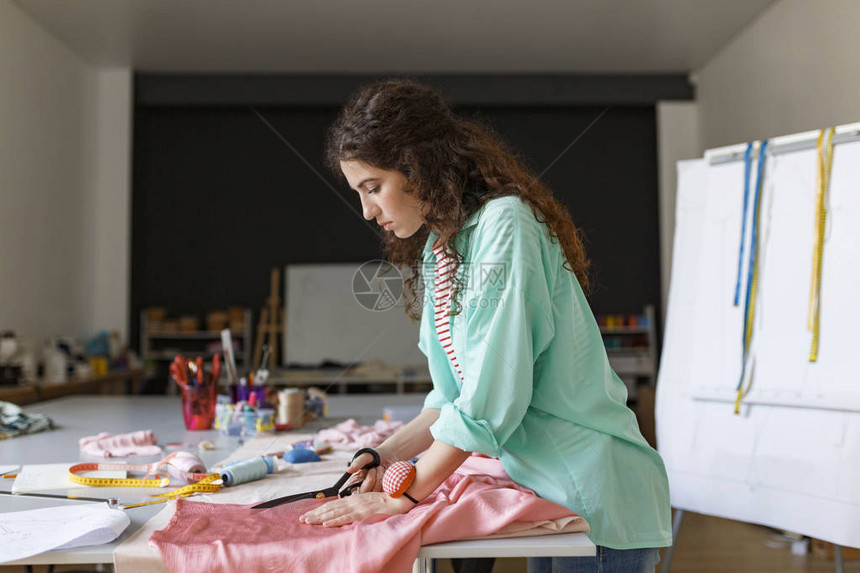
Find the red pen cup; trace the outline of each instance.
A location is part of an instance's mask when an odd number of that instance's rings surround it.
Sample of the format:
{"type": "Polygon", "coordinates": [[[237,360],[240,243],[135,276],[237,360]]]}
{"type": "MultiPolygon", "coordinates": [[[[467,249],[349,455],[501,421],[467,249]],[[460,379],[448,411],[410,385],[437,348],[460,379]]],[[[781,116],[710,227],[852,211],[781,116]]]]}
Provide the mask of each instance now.
{"type": "Polygon", "coordinates": [[[218,386],[214,385],[208,385],[198,386],[191,385],[181,388],[182,410],[186,430],[207,430],[211,429],[216,413],[217,395],[218,386]]]}

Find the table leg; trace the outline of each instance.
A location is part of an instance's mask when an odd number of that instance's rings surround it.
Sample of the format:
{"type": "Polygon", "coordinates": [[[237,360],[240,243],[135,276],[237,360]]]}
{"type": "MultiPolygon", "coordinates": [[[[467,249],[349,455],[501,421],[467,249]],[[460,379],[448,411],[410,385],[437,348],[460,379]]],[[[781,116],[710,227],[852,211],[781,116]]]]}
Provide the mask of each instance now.
{"type": "Polygon", "coordinates": [[[413,573],[436,573],[436,561],[434,558],[418,557],[413,567],[413,573]]]}
{"type": "Polygon", "coordinates": [[[667,547],[664,554],[660,571],[662,573],[669,573],[670,567],[675,545],[677,542],[678,535],[683,516],[683,510],[676,509],[675,516],[673,522],[673,542],[671,546],[667,547]]]}

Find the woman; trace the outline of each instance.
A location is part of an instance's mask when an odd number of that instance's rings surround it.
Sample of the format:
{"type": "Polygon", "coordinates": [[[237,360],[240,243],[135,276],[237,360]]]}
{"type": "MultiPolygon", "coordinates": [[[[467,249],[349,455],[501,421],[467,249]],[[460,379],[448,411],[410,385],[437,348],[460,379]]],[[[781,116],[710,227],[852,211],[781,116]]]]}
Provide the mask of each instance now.
{"type": "MultiPolygon", "coordinates": [[[[488,130],[456,117],[433,90],[412,82],[388,81],[364,89],[347,105],[330,132],[328,157],[333,170],[340,171],[359,196],[364,217],[382,226],[385,253],[393,264],[423,269],[426,285],[418,346],[427,355],[433,386],[418,417],[376,449],[383,465],[368,471],[359,469],[372,460],[367,452],[355,458],[349,469],[364,478],[360,494],[328,503],[302,516],[303,523],[339,526],[376,514],[405,513],[442,483],[472,452],[499,458],[511,479],[586,518],[591,528],[589,536],[599,549],[596,558],[530,559],[530,570],[652,571],[658,560],[657,548],[672,544],[667,478],[661,458],[641,437],[634,414],[626,407],[626,387],[610,369],[600,333],[585,298],[588,263],[581,241],[566,209],[488,130]],[[404,497],[393,498],[380,490],[386,465],[421,454],[415,479],[404,497]]],[[[419,301],[419,272],[405,286],[411,301],[419,301]]]]}

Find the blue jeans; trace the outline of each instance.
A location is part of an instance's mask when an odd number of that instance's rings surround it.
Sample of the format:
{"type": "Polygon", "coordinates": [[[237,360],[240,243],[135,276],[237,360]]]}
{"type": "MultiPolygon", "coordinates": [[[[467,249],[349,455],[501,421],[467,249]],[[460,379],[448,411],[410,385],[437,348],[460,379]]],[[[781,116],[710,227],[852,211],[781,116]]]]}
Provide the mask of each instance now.
{"type": "Polygon", "coordinates": [[[528,573],[654,573],[656,566],[659,561],[659,549],[653,548],[618,550],[597,546],[595,557],[544,557],[528,559],[528,573]]]}

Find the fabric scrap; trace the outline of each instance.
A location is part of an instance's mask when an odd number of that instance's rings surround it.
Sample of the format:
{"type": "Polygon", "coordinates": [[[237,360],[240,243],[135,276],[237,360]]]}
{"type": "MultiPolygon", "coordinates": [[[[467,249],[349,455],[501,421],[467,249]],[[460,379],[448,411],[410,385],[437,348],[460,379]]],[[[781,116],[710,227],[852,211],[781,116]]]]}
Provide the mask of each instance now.
{"type": "Polygon", "coordinates": [[[89,456],[106,458],[115,457],[126,457],[134,455],[141,456],[151,456],[160,455],[164,452],[157,444],[157,440],[152,430],[141,430],[133,432],[115,435],[105,432],[92,436],[85,437],[78,440],[81,453],[89,456]]]}
{"type": "Polygon", "coordinates": [[[41,414],[30,414],[26,413],[18,406],[10,402],[0,401],[0,439],[12,438],[20,435],[31,434],[56,428],[53,422],[48,416],[41,414]]]}
{"type": "Polygon", "coordinates": [[[318,439],[334,443],[338,443],[357,448],[371,448],[377,446],[394,433],[404,424],[399,421],[391,421],[377,420],[373,426],[364,426],[357,423],[355,419],[351,418],[332,427],[321,430],[318,435],[318,439]]]}

